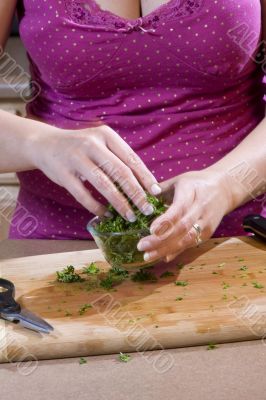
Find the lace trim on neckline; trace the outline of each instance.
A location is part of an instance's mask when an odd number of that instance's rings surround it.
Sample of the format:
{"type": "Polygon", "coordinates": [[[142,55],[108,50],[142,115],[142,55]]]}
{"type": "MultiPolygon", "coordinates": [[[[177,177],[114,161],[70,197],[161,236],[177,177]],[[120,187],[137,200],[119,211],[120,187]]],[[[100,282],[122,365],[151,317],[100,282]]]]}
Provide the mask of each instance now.
{"type": "Polygon", "coordinates": [[[147,15],[134,20],[124,18],[106,10],[102,10],[96,2],[92,1],[91,0],[89,5],[85,0],[65,0],[66,9],[73,22],[83,25],[94,26],[105,28],[109,28],[121,31],[128,31],[146,27],[157,28],[162,23],[170,20],[190,17],[197,13],[202,6],[203,0],[171,0],[167,3],[163,4],[151,13],[147,15]]]}

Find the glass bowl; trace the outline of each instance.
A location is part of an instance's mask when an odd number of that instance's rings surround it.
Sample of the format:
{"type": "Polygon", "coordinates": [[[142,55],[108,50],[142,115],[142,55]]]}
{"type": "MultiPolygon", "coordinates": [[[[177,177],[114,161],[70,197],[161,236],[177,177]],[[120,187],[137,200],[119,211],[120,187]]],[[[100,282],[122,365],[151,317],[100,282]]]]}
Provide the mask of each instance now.
{"type": "Polygon", "coordinates": [[[94,239],[97,245],[102,252],[107,262],[113,267],[123,268],[127,270],[134,270],[149,267],[154,265],[161,260],[158,260],[151,262],[143,260],[144,252],[138,251],[137,246],[138,242],[144,237],[150,235],[149,229],[143,230],[134,230],[122,232],[101,232],[97,230],[97,226],[103,219],[99,217],[95,217],[87,224],[87,229],[94,239]]]}

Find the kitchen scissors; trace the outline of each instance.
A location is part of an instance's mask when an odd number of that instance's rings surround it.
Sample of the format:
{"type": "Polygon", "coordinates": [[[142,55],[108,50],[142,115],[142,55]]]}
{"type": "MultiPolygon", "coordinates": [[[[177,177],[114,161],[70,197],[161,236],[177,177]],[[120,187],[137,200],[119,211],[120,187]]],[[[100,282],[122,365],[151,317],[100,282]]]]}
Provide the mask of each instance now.
{"type": "Polygon", "coordinates": [[[44,320],[36,315],[25,308],[23,308],[16,302],[15,297],[15,288],[14,284],[10,281],[5,279],[0,278],[0,317],[4,319],[15,323],[19,323],[25,328],[33,330],[38,332],[45,333],[49,333],[53,331],[53,327],[44,320]]]}

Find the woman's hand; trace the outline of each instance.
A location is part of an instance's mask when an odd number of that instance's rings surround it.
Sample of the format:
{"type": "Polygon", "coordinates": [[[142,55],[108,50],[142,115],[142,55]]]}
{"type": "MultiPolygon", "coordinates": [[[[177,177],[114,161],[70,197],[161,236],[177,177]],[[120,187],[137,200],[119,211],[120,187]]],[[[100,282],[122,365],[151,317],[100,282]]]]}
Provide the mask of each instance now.
{"type": "Polygon", "coordinates": [[[222,219],[232,209],[232,202],[230,190],[230,184],[225,175],[211,170],[210,168],[202,171],[185,173],[161,184],[166,201],[170,206],[166,212],[152,223],[150,231],[151,235],[142,239],[138,245],[138,249],[145,252],[144,259],[150,261],[164,258],[166,262],[172,261],[175,257],[186,249],[197,245],[197,233],[192,224],[198,224],[201,229],[201,239],[204,241],[210,238],[218,226],[222,219]]]}
{"type": "Polygon", "coordinates": [[[67,189],[74,197],[80,203],[93,214],[100,215],[108,215],[107,208],[94,199],[84,185],[84,181],[90,182],[114,207],[125,219],[134,222],[136,217],[125,197],[117,188],[115,183],[120,186],[123,191],[146,216],[153,213],[153,207],[148,203],[144,189],[153,194],[159,194],[161,190],[156,180],[141,160],[118,134],[108,126],[101,126],[77,131],[68,131],[54,128],[34,137],[30,150],[35,168],[42,170],[51,180],[67,189]]]}

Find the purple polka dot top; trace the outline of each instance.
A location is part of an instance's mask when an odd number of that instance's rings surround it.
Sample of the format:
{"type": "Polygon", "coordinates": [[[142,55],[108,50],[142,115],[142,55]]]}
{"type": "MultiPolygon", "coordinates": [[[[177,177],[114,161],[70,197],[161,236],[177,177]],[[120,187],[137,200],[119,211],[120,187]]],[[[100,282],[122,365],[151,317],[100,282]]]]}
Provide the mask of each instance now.
{"type": "MultiPolygon", "coordinates": [[[[74,130],[85,128],[96,121],[110,126],[135,150],[160,182],[185,172],[204,169],[224,156],[242,141],[258,124],[264,117],[263,89],[261,68],[254,58],[261,38],[261,9],[259,0],[171,0],[144,17],[132,20],[119,17],[111,12],[102,10],[95,0],[24,0],[20,5],[20,33],[30,59],[32,79],[41,87],[41,93],[28,106],[28,112],[55,126],[74,130]]],[[[10,232],[10,238],[89,239],[86,225],[91,216],[67,191],[53,183],[39,170],[18,173],[21,185],[18,202],[10,232]],[[21,218],[21,210],[27,210],[26,218],[21,218]]],[[[244,235],[240,222],[247,213],[262,213],[261,203],[253,200],[225,217],[214,236],[244,235]]],[[[91,190],[99,199],[99,194],[91,190]]]]}

